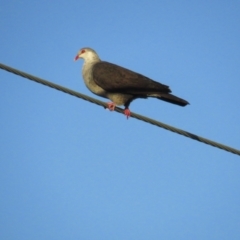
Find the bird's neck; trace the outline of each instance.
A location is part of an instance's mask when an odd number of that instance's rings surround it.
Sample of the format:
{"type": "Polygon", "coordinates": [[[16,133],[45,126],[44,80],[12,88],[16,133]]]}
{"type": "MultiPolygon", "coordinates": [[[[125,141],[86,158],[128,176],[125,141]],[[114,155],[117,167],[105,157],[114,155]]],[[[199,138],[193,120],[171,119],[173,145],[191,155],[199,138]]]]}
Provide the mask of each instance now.
{"type": "Polygon", "coordinates": [[[83,69],[89,68],[96,63],[101,61],[99,57],[97,56],[92,56],[88,58],[87,58],[84,60],[83,69]]]}
{"type": "Polygon", "coordinates": [[[92,56],[94,57],[89,57],[84,59],[84,62],[82,68],[83,75],[87,75],[90,74],[92,67],[94,64],[101,61],[99,57],[97,56],[92,56]]]}
{"type": "Polygon", "coordinates": [[[88,54],[90,55],[86,56],[84,60],[85,60],[84,63],[85,64],[90,64],[95,63],[101,61],[97,54],[88,54]]]}

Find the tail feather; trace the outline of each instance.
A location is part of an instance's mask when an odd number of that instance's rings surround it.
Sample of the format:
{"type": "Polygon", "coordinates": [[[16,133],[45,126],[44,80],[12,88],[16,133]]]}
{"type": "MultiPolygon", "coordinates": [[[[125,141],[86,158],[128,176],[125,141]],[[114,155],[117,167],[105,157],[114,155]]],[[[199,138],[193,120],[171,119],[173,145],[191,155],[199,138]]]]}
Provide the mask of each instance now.
{"type": "Polygon", "coordinates": [[[174,104],[181,106],[185,106],[190,103],[185,100],[171,94],[169,94],[161,93],[160,96],[157,97],[158,99],[174,104]]]}

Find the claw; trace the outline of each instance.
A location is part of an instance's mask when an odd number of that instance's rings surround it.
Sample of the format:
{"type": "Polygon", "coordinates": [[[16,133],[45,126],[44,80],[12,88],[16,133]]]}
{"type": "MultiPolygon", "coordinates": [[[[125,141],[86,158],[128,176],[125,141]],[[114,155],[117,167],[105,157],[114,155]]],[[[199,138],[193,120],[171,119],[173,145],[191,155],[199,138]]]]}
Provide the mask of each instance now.
{"type": "Polygon", "coordinates": [[[110,111],[114,111],[116,104],[112,102],[108,102],[107,105],[107,107],[110,111]]]}
{"type": "Polygon", "coordinates": [[[131,113],[129,109],[127,108],[125,108],[124,113],[124,114],[127,118],[128,119],[130,117],[131,113]]]}
{"type": "MultiPolygon", "coordinates": [[[[107,109],[111,110],[109,111],[114,111],[114,110],[116,106],[116,104],[112,102],[108,102],[107,105],[107,109]]],[[[124,109],[124,114],[127,118],[128,119],[130,117],[131,113],[129,109],[127,108],[124,109]]]]}

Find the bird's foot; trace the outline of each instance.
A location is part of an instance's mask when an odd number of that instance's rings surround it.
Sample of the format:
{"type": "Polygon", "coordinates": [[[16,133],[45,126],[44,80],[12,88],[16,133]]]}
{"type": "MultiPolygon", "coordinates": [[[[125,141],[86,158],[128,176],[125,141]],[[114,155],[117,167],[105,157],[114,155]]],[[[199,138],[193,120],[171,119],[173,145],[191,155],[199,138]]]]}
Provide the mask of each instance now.
{"type": "Polygon", "coordinates": [[[130,117],[131,113],[129,109],[127,108],[124,109],[124,114],[127,118],[128,119],[130,117]]]}
{"type": "Polygon", "coordinates": [[[110,111],[114,111],[116,104],[112,102],[108,102],[107,105],[107,107],[110,111]]]}
{"type": "MultiPolygon", "coordinates": [[[[114,110],[116,106],[116,104],[112,102],[108,102],[107,105],[107,109],[111,110],[109,111],[114,111],[114,110]]],[[[130,108],[125,108],[123,112],[124,112],[124,114],[127,118],[128,119],[130,117],[131,113],[129,109],[130,108]]]]}

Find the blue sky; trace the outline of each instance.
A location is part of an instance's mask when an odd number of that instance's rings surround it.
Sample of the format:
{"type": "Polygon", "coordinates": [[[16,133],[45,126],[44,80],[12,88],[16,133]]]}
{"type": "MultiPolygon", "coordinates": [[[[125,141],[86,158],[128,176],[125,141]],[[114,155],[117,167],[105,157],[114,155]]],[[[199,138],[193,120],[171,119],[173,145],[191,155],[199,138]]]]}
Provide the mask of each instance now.
{"type": "MultiPolygon", "coordinates": [[[[0,153],[0,239],[182,239],[240,239],[240,160],[238,156],[133,119],[126,120],[123,115],[105,110],[100,107],[1,70],[0,75],[0,153]]],[[[189,101],[190,105],[183,108],[154,99],[134,101],[130,106],[132,111],[235,148],[240,149],[240,114],[239,109],[240,67],[240,1],[234,1],[95,1],[24,1],[2,0],[0,11],[0,62],[39,77],[103,100],[89,92],[83,82],[81,74],[82,60],[72,62],[79,49],[86,46],[94,48],[102,59],[125,67],[143,74],[155,80],[170,86],[174,94],[189,101]]]]}

